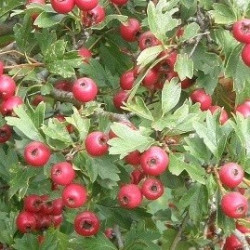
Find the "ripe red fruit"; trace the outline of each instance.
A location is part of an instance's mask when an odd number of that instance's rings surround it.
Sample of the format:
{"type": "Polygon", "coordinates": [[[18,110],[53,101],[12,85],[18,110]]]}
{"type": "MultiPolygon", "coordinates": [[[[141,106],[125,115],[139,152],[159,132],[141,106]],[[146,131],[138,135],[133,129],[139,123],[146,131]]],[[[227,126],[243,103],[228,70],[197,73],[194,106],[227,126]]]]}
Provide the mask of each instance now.
{"type": "Polygon", "coordinates": [[[12,132],[11,127],[6,124],[4,125],[0,128],[0,143],[4,143],[10,139],[12,135],[12,132]]]}
{"type": "Polygon", "coordinates": [[[45,4],[45,0],[28,0],[27,3],[28,4],[36,3],[37,4],[45,4]]]}
{"type": "Polygon", "coordinates": [[[113,229],[111,228],[106,228],[104,234],[105,232],[105,235],[108,239],[113,240],[111,239],[115,238],[115,234],[113,229]]]}
{"type": "Polygon", "coordinates": [[[16,224],[17,228],[20,232],[25,233],[30,232],[35,230],[37,225],[36,220],[34,214],[29,212],[24,211],[19,213],[16,219],[16,224]]]}
{"type": "Polygon", "coordinates": [[[106,14],[105,10],[102,6],[98,5],[93,9],[88,11],[86,11],[82,12],[82,22],[84,26],[89,27],[90,27],[97,24],[103,22],[106,16],[106,14]]]}
{"type": "Polygon", "coordinates": [[[133,184],[126,184],[120,188],[118,195],[118,200],[121,206],[128,209],[132,209],[137,207],[140,206],[140,205],[142,201],[142,194],[140,189],[137,185],[133,184]]]}
{"type": "Polygon", "coordinates": [[[139,38],[138,40],[139,44],[139,46],[140,50],[144,50],[146,48],[152,47],[160,44],[160,42],[154,35],[151,31],[147,31],[147,32],[142,33],[139,38]]]}
{"type": "Polygon", "coordinates": [[[94,9],[98,4],[98,0],[75,0],[75,4],[76,4],[78,8],[84,11],[88,11],[94,9]]]}
{"type": "Polygon", "coordinates": [[[31,195],[27,196],[24,200],[24,209],[29,212],[36,213],[40,211],[42,206],[42,202],[43,202],[40,196],[36,195],[31,195]]]}
{"type": "Polygon", "coordinates": [[[47,214],[43,214],[41,213],[37,215],[37,230],[45,231],[46,230],[50,227],[52,223],[51,216],[47,214]]]}
{"type": "Polygon", "coordinates": [[[142,154],[141,159],[141,166],[145,174],[154,175],[152,176],[157,176],[163,173],[167,168],[169,163],[169,159],[167,154],[164,150],[157,146],[152,146],[146,151],[142,154]]]}
{"type": "Polygon", "coordinates": [[[97,131],[90,133],[86,138],[85,143],[85,147],[88,154],[92,156],[101,156],[107,153],[108,151],[108,146],[107,142],[108,140],[108,136],[102,132],[98,131],[97,131]]]}
{"type": "Polygon", "coordinates": [[[76,232],[80,235],[85,236],[91,236],[97,234],[100,228],[100,223],[99,219],[95,213],[89,211],[85,211],[77,215],[74,221],[74,228],[76,232]]]}
{"type": "Polygon", "coordinates": [[[79,49],[78,53],[81,58],[82,56],[83,62],[88,63],[90,58],[92,57],[92,55],[91,51],[84,47],[83,47],[79,49]]]}
{"type": "MultiPolygon", "coordinates": [[[[236,227],[241,233],[246,234],[250,234],[250,228],[245,226],[242,224],[239,223],[241,222],[236,222],[236,227]]],[[[247,218],[248,222],[250,221],[248,217],[248,220],[247,218]]]]}
{"type": "MultiPolygon", "coordinates": [[[[66,120],[64,116],[60,114],[56,114],[58,115],[55,115],[55,119],[56,118],[61,122],[65,122],[66,120]]],[[[66,126],[67,131],[70,133],[72,133],[74,131],[74,127],[70,124],[66,126]]]]}
{"type": "Polygon", "coordinates": [[[149,200],[155,200],[162,196],[164,192],[164,187],[160,180],[152,178],[147,178],[142,185],[141,191],[144,196],[149,200]]]}
{"type": "Polygon", "coordinates": [[[134,74],[134,70],[132,69],[133,70],[129,70],[123,73],[120,78],[120,87],[124,90],[131,90],[133,86],[135,79],[134,74]]]}
{"type": "Polygon", "coordinates": [[[135,184],[135,185],[139,184],[142,179],[143,179],[145,175],[144,174],[141,170],[135,169],[137,170],[132,171],[131,176],[130,174],[131,184],[135,184]]]}
{"type": "Polygon", "coordinates": [[[53,208],[53,209],[51,213],[53,215],[58,215],[62,214],[63,210],[63,202],[62,198],[60,198],[53,200],[52,204],[53,208]]]}
{"type": "Polygon", "coordinates": [[[177,73],[172,70],[164,70],[166,71],[161,71],[160,74],[159,81],[156,82],[155,87],[155,88],[162,89],[166,81],[169,81],[170,82],[172,78],[177,77],[178,75],[177,73]]]}
{"type": "Polygon", "coordinates": [[[250,19],[244,19],[237,21],[233,26],[233,34],[234,38],[240,42],[245,43],[250,43],[250,19]]]}
{"type": "Polygon", "coordinates": [[[60,80],[55,83],[55,88],[61,90],[69,92],[73,91],[72,90],[72,84],[69,82],[65,80],[60,80]]]}
{"type": "Polygon", "coordinates": [[[41,95],[35,95],[34,98],[33,97],[31,104],[32,102],[32,105],[36,106],[40,105],[38,104],[45,101],[45,98],[41,95]]]}
{"type": "Polygon", "coordinates": [[[137,150],[135,151],[134,151],[128,154],[124,159],[127,164],[130,164],[135,166],[140,164],[141,153],[137,150]]]}
{"type": "Polygon", "coordinates": [[[23,100],[20,97],[16,96],[12,96],[7,99],[8,100],[3,101],[0,108],[1,112],[4,116],[9,115],[13,115],[14,109],[15,108],[18,106],[23,104],[23,100]]]}
{"type": "MultiPolygon", "coordinates": [[[[7,75],[1,75],[0,73],[0,97],[2,100],[6,100],[11,97],[15,94],[16,87],[16,83],[15,82],[12,78],[7,75]]],[[[1,64],[0,66],[1,68],[1,64]]]]}
{"type": "Polygon", "coordinates": [[[175,51],[169,50],[165,50],[157,57],[162,58],[164,57],[163,61],[162,61],[156,66],[160,71],[164,72],[168,71],[167,72],[171,70],[172,72],[174,69],[174,68],[177,58],[177,52],[175,51]]]}
{"type": "Polygon", "coordinates": [[[218,106],[210,106],[209,109],[213,115],[217,110],[219,110],[221,114],[220,115],[219,120],[220,124],[224,125],[223,124],[228,120],[228,115],[226,111],[220,107],[218,106]]]}
{"type": "Polygon", "coordinates": [[[70,184],[64,188],[62,195],[63,202],[65,206],[72,208],[77,208],[85,204],[87,200],[87,192],[84,186],[77,184],[70,184]]]}
{"type": "Polygon", "coordinates": [[[224,245],[223,250],[233,250],[242,249],[242,245],[238,238],[234,235],[232,235],[228,237],[227,236],[226,241],[224,245]]]}
{"type": "Polygon", "coordinates": [[[231,192],[226,194],[222,197],[221,204],[222,211],[223,211],[226,216],[233,218],[239,218],[243,217],[247,213],[248,207],[248,205],[246,197],[241,194],[237,192],[231,192]]]}
{"type": "Polygon", "coordinates": [[[250,44],[246,44],[243,49],[241,55],[243,61],[249,68],[250,66],[250,44]]]}
{"type": "Polygon", "coordinates": [[[138,36],[140,32],[140,23],[137,19],[133,18],[129,18],[126,23],[120,25],[120,34],[121,36],[125,41],[132,42],[136,41],[138,36]]]}
{"type": "Polygon", "coordinates": [[[61,214],[57,215],[53,215],[51,218],[51,222],[54,227],[57,228],[62,224],[63,220],[63,215],[61,214]]]}
{"type": "Polygon", "coordinates": [[[147,88],[149,89],[153,89],[154,88],[154,84],[156,84],[158,80],[159,76],[159,75],[158,71],[154,69],[150,69],[144,78],[142,82],[142,85],[147,88]]]}
{"type": "Polygon", "coordinates": [[[245,102],[237,106],[236,111],[237,112],[238,112],[243,115],[244,118],[246,118],[250,116],[250,104],[249,106],[248,102],[245,102]]]}
{"type": "Polygon", "coordinates": [[[95,99],[98,92],[98,88],[96,84],[92,79],[85,77],[84,77],[75,81],[73,85],[72,91],[74,96],[78,101],[83,102],[87,102],[92,101],[95,99]]]}
{"type": "Polygon", "coordinates": [[[62,162],[55,164],[51,169],[51,178],[54,183],[59,185],[63,185],[64,186],[69,184],[74,180],[75,176],[75,172],[71,164],[67,162],[62,162]]]}
{"type": "Polygon", "coordinates": [[[0,75],[1,77],[4,71],[4,64],[1,60],[0,63],[0,75]]]}
{"type": "Polygon", "coordinates": [[[35,167],[40,167],[44,165],[49,161],[51,154],[51,152],[48,146],[41,142],[35,141],[33,141],[26,146],[24,150],[24,158],[27,164],[28,164],[35,167]]]}
{"type": "Polygon", "coordinates": [[[200,108],[202,111],[206,110],[210,109],[209,108],[212,104],[212,99],[210,95],[206,94],[206,92],[202,89],[198,89],[194,91],[193,91],[190,97],[191,97],[191,99],[194,103],[199,102],[200,104],[200,108]]]}
{"type": "Polygon", "coordinates": [[[242,181],[244,176],[244,172],[241,166],[240,166],[236,163],[231,162],[224,165],[220,168],[219,175],[220,179],[222,184],[229,188],[234,188],[238,186],[242,181]]]}
{"type": "Polygon", "coordinates": [[[61,14],[65,14],[73,10],[75,4],[75,0],[52,0],[50,1],[53,8],[56,12],[61,14]]]}
{"type": "Polygon", "coordinates": [[[120,6],[127,4],[128,0],[109,0],[114,4],[120,6]]]}
{"type": "Polygon", "coordinates": [[[181,87],[182,89],[186,89],[190,87],[194,84],[194,80],[192,79],[187,78],[182,81],[181,82],[181,87]]]}
{"type": "Polygon", "coordinates": [[[129,93],[127,91],[123,90],[122,90],[115,94],[114,98],[113,96],[113,102],[115,107],[119,110],[123,110],[120,108],[124,105],[123,103],[127,101],[129,93]]]}
{"type": "Polygon", "coordinates": [[[54,208],[53,207],[53,203],[50,199],[49,201],[49,196],[47,195],[43,195],[41,196],[40,196],[42,200],[41,212],[42,214],[46,214],[48,215],[52,213],[54,208]]]}

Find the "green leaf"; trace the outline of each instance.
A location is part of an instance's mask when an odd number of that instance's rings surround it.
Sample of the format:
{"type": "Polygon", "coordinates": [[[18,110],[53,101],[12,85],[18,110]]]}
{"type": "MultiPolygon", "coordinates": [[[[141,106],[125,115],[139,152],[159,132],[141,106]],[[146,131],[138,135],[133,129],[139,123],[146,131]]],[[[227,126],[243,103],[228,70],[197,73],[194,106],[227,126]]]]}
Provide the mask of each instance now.
{"type": "Polygon", "coordinates": [[[46,62],[51,62],[55,61],[55,58],[62,58],[65,53],[67,43],[65,41],[61,40],[57,40],[57,41],[50,45],[47,49],[44,55],[45,57],[46,62]]]}
{"type": "Polygon", "coordinates": [[[37,41],[41,50],[42,54],[45,55],[48,50],[49,52],[51,44],[55,43],[57,39],[57,37],[55,31],[49,31],[48,29],[44,29],[40,32],[36,32],[35,35],[37,41]]]}
{"type": "Polygon", "coordinates": [[[177,72],[179,77],[181,81],[187,78],[192,79],[194,71],[194,65],[193,61],[189,57],[187,54],[178,54],[176,63],[174,68],[176,72],[177,72]]]}
{"type": "Polygon", "coordinates": [[[181,36],[180,41],[183,42],[193,38],[197,36],[200,29],[200,26],[195,22],[189,24],[185,27],[183,35],[181,36]]]}
{"type": "Polygon", "coordinates": [[[221,209],[220,204],[218,204],[218,209],[216,210],[217,214],[216,219],[216,225],[223,230],[223,231],[226,237],[227,236],[231,235],[235,228],[235,223],[234,219],[230,218],[225,215],[221,209]]]}
{"type": "Polygon", "coordinates": [[[14,236],[14,235],[16,231],[16,214],[12,212],[8,213],[10,214],[4,212],[0,212],[0,240],[2,244],[11,245],[13,244],[14,236]]]}
{"type": "Polygon", "coordinates": [[[43,102],[39,103],[39,104],[34,111],[34,115],[32,115],[32,120],[33,120],[36,127],[39,128],[40,128],[43,123],[45,118],[46,104],[43,102]]]}
{"type": "Polygon", "coordinates": [[[148,148],[155,142],[154,139],[144,135],[138,130],[134,130],[123,124],[119,123],[115,123],[111,126],[111,130],[119,137],[111,139],[107,143],[111,146],[109,150],[110,154],[120,154],[120,159],[124,158],[127,154],[133,151],[138,150],[141,152],[145,151],[148,148]],[[126,133],[123,132],[126,131],[126,133]]]}
{"type": "Polygon", "coordinates": [[[180,84],[176,84],[178,83],[178,79],[177,78],[173,78],[170,82],[171,83],[166,82],[164,85],[162,92],[162,96],[161,100],[162,104],[162,114],[164,115],[174,108],[178,103],[180,98],[181,92],[181,86],[180,84]]]}
{"type": "Polygon", "coordinates": [[[163,50],[163,47],[160,45],[156,46],[155,46],[144,49],[140,54],[137,59],[137,65],[141,65],[139,66],[144,67],[154,61],[157,57],[163,50]]]}
{"type": "Polygon", "coordinates": [[[37,238],[37,236],[32,234],[24,234],[22,238],[16,238],[15,240],[15,244],[13,245],[14,249],[21,250],[27,250],[27,249],[31,250],[35,250],[39,249],[39,244],[37,238]]]}
{"type": "Polygon", "coordinates": [[[40,28],[48,28],[61,23],[65,15],[52,13],[44,12],[43,12],[35,19],[34,24],[40,28]]]}

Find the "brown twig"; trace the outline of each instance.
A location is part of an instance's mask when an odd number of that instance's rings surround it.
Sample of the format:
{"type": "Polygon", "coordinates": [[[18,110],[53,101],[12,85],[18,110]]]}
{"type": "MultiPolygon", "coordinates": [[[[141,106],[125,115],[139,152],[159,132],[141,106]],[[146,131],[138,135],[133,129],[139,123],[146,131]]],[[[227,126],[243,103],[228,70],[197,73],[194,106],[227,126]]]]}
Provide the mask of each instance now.
{"type": "Polygon", "coordinates": [[[237,229],[235,229],[234,234],[242,244],[242,248],[240,249],[245,250],[249,250],[249,245],[244,234],[242,233],[237,229]]]}

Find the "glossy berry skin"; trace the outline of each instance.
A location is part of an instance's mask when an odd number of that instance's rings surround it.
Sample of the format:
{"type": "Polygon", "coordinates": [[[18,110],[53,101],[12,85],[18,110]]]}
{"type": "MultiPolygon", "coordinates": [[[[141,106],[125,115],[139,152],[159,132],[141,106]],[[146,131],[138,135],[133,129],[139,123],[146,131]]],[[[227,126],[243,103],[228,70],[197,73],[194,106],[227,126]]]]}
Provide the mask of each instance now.
{"type": "Polygon", "coordinates": [[[79,101],[84,103],[85,102],[93,101],[95,99],[98,92],[98,88],[96,84],[92,79],[85,77],[84,77],[75,81],[73,85],[72,91],[75,98],[79,101]]]}
{"type": "Polygon", "coordinates": [[[119,91],[118,94],[117,92],[113,98],[113,103],[115,107],[119,110],[123,110],[120,108],[125,105],[122,103],[125,103],[127,101],[129,93],[127,91],[123,90],[119,91]]]}
{"type": "Polygon", "coordinates": [[[82,206],[86,203],[87,199],[87,192],[84,186],[77,184],[69,184],[69,185],[65,187],[62,194],[63,204],[68,207],[73,208],[77,208],[82,206]]]}
{"type": "Polygon", "coordinates": [[[28,0],[27,3],[28,4],[37,3],[35,4],[40,4],[44,5],[45,4],[45,0],[28,0]]]}
{"type": "Polygon", "coordinates": [[[69,92],[73,91],[72,90],[72,84],[69,82],[65,80],[60,80],[55,83],[55,88],[61,90],[69,92]]]}
{"type": "Polygon", "coordinates": [[[131,184],[133,184],[138,185],[143,178],[145,177],[144,173],[142,171],[138,169],[135,170],[131,172],[133,173],[130,174],[131,184]]]}
{"type": "Polygon", "coordinates": [[[17,228],[21,233],[25,233],[33,231],[36,229],[37,223],[34,214],[26,211],[22,211],[24,212],[20,212],[16,219],[16,224],[17,228]]]}
{"type": "Polygon", "coordinates": [[[62,162],[55,164],[51,169],[51,177],[52,181],[56,184],[65,186],[69,184],[74,180],[75,176],[75,172],[71,164],[67,162],[62,162]]]}
{"type": "Polygon", "coordinates": [[[122,6],[126,4],[127,4],[128,0],[110,0],[112,3],[118,6],[122,6]]]}
{"type": "Polygon", "coordinates": [[[200,103],[200,108],[202,111],[206,110],[210,109],[209,108],[212,104],[212,99],[210,95],[206,94],[206,92],[202,89],[198,89],[194,91],[193,91],[190,97],[193,102],[194,103],[198,103],[196,102],[200,103]]]}
{"type": "Polygon", "coordinates": [[[81,58],[82,56],[83,62],[88,63],[90,58],[92,57],[92,55],[91,51],[84,47],[83,47],[79,49],[78,53],[81,58]]]}
{"type": "Polygon", "coordinates": [[[51,154],[51,152],[48,146],[41,142],[35,141],[33,141],[26,146],[24,150],[24,158],[27,164],[28,164],[35,167],[40,167],[44,165],[49,161],[51,154]]]}
{"type": "Polygon", "coordinates": [[[134,72],[133,68],[132,70],[129,70],[123,73],[120,78],[120,87],[124,90],[131,90],[135,81],[134,72]]]}
{"type": "Polygon", "coordinates": [[[57,215],[52,215],[51,220],[52,225],[56,228],[60,227],[61,223],[62,225],[63,219],[63,215],[61,214],[57,215]]]}
{"type": "Polygon", "coordinates": [[[99,219],[95,213],[89,211],[85,211],[77,215],[74,221],[74,228],[75,230],[78,234],[86,237],[95,235],[96,234],[97,234],[100,228],[100,223],[99,219]]]}
{"type": "Polygon", "coordinates": [[[128,154],[124,159],[127,164],[131,164],[131,165],[135,166],[140,164],[141,154],[137,149],[136,151],[134,151],[128,154]]]}
{"type": "Polygon", "coordinates": [[[115,234],[113,229],[111,228],[106,228],[104,233],[107,238],[111,240],[115,238],[115,234]]]}
{"type": "Polygon", "coordinates": [[[147,48],[155,46],[160,44],[160,42],[154,35],[151,31],[147,31],[147,32],[142,33],[139,38],[139,40],[138,38],[139,46],[140,50],[143,50],[147,48]]]}
{"type": "Polygon", "coordinates": [[[133,42],[137,40],[137,36],[139,35],[140,29],[140,23],[137,19],[133,18],[129,18],[125,24],[121,24],[120,27],[120,34],[123,39],[128,42],[133,42]]]}
{"type": "Polygon", "coordinates": [[[236,40],[242,43],[246,43],[246,44],[250,43],[250,19],[244,19],[237,21],[233,26],[233,35],[236,40]]]}
{"type": "Polygon", "coordinates": [[[62,198],[59,198],[55,200],[54,199],[52,203],[53,209],[51,213],[53,215],[58,215],[62,214],[64,205],[63,206],[63,202],[62,198]]]}
{"type": "Polygon", "coordinates": [[[142,194],[140,189],[137,185],[133,184],[126,184],[120,188],[118,195],[118,200],[120,205],[125,208],[129,209],[133,209],[137,207],[139,207],[142,202],[142,194]]]}
{"type": "Polygon", "coordinates": [[[53,211],[54,207],[53,209],[53,203],[50,199],[49,201],[49,196],[47,195],[44,195],[40,196],[42,200],[41,213],[43,214],[50,215],[53,211]]]}
{"type": "Polygon", "coordinates": [[[218,106],[210,106],[209,109],[213,115],[217,110],[219,110],[221,114],[220,115],[219,120],[220,124],[224,125],[223,124],[228,120],[228,115],[226,111],[220,107],[218,106]]]}
{"type": "Polygon", "coordinates": [[[190,87],[194,84],[194,81],[191,79],[187,78],[182,81],[181,82],[181,87],[182,89],[186,89],[190,87]]]}
{"type": "Polygon", "coordinates": [[[4,125],[0,128],[0,143],[4,143],[8,141],[10,139],[12,135],[12,131],[11,127],[6,124],[4,125]]]}
{"type": "Polygon", "coordinates": [[[77,5],[78,8],[84,11],[88,11],[94,9],[98,4],[98,0],[74,0],[76,5],[77,5]]]}
{"type": "Polygon", "coordinates": [[[224,245],[223,250],[238,250],[242,249],[242,245],[238,238],[234,235],[230,235],[232,236],[227,237],[224,245]]]}
{"type": "Polygon", "coordinates": [[[250,105],[246,102],[243,103],[237,106],[236,111],[237,112],[241,114],[241,116],[242,114],[244,118],[246,118],[250,116],[250,105]]]}
{"type": "Polygon", "coordinates": [[[241,55],[243,61],[249,68],[250,66],[250,44],[246,44],[243,49],[241,55]]]}
{"type": "Polygon", "coordinates": [[[85,27],[90,27],[97,24],[103,22],[106,16],[106,14],[105,10],[102,6],[98,5],[93,9],[88,11],[86,11],[82,12],[82,22],[85,27]]]}
{"type": "Polygon", "coordinates": [[[16,96],[12,96],[7,99],[8,100],[3,101],[0,108],[2,115],[6,116],[7,115],[13,115],[14,109],[20,105],[24,104],[23,103],[23,101],[20,97],[16,96]]]}
{"type": "Polygon", "coordinates": [[[32,104],[32,105],[37,106],[40,104],[38,103],[45,102],[45,98],[41,95],[35,95],[31,102],[32,104]]]}
{"type": "Polygon", "coordinates": [[[36,195],[31,195],[27,196],[24,200],[24,204],[23,206],[25,211],[31,212],[32,213],[36,213],[40,211],[42,206],[42,202],[43,202],[40,196],[36,195]]]}
{"type": "Polygon", "coordinates": [[[141,166],[145,174],[148,174],[153,176],[157,176],[163,173],[167,168],[169,163],[169,159],[167,154],[164,150],[157,146],[152,146],[146,151],[142,154],[141,159],[141,166]]]}
{"type": "Polygon", "coordinates": [[[52,223],[51,216],[47,214],[43,214],[41,213],[37,215],[37,230],[45,231],[46,230],[50,227],[52,223]]]}
{"type": "Polygon", "coordinates": [[[160,180],[153,178],[147,178],[143,183],[141,189],[142,194],[149,200],[155,200],[162,196],[164,192],[164,187],[160,180]]]}
{"type": "Polygon", "coordinates": [[[150,69],[144,78],[142,82],[142,85],[147,88],[149,89],[153,89],[154,88],[154,84],[156,84],[158,80],[159,76],[159,74],[157,70],[151,69],[150,69]]]}
{"type": "Polygon", "coordinates": [[[2,100],[6,100],[11,97],[15,94],[16,87],[16,83],[15,82],[12,78],[7,75],[4,75],[4,74],[0,76],[0,97],[2,100]]]}
{"type": "Polygon", "coordinates": [[[231,218],[239,218],[243,217],[247,213],[248,207],[248,205],[246,197],[241,194],[237,192],[232,192],[225,194],[222,198],[221,203],[221,207],[224,214],[231,218]]]}
{"type": "Polygon", "coordinates": [[[51,0],[51,3],[52,7],[57,13],[64,14],[68,13],[73,10],[75,4],[75,0],[51,0]]]}
{"type": "Polygon", "coordinates": [[[4,64],[1,60],[0,62],[0,76],[2,76],[4,71],[4,64]]]}

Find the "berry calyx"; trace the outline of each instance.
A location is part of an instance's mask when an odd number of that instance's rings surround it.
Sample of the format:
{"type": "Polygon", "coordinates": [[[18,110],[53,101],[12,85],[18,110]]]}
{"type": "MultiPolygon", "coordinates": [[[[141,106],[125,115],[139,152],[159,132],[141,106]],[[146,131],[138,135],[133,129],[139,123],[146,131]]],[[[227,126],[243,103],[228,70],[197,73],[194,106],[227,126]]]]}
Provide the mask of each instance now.
{"type": "Polygon", "coordinates": [[[53,8],[57,13],[64,14],[68,13],[73,10],[75,4],[75,0],[50,0],[52,8],[53,8]]]}
{"type": "Polygon", "coordinates": [[[198,103],[196,102],[200,103],[200,108],[202,111],[206,110],[210,109],[209,108],[212,104],[212,100],[211,96],[206,93],[203,89],[198,89],[194,91],[193,91],[190,97],[193,102],[194,103],[198,103]]]}
{"type": "Polygon", "coordinates": [[[160,42],[154,35],[151,31],[147,31],[147,32],[142,33],[139,37],[138,41],[140,50],[143,50],[147,48],[155,46],[160,44],[160,42]]]}
{"type": "Polygon", "coordinates": [[[105,10],[102,6],[98,5],[93,9],[88,11],[83,11],[82,14],[82,22],[85,27],[90,27],[97,24],[103,22],[106,16],[106,14],[105,10]]]}
{"type": "Polygon", "coordinates": [[[26,211],[24,211],[19,213],[16,219],[16,225],[18,230],[23,233],[31,232],[35,230],[37,225],[37,223],[34,214],[26,211]]]}
{"type": "Polygon", "coordinates": [[[233,35],[236,40],[243,43],[250,43],[250,19],[244,19],[237,21],[233,26],[233,35]]]}
{"type": "Polygon", "coordinates": [[[41,198],[42,200],[41,213],[46,215],[50,215],[52,213],[53,209],[53,203],[50,199],[49,201],[49,196],[47,195],[42,195],[41,198]]]}
{"type": "Polygon", "coordinates": [[[27,196],[24,200],[24,210],[25,210],[32,213],[36,213],[40,211],[42,206],[42,202],[43,202],[40,196],[36,195],[31,195],[27,196]]]}
{"type": "Polygon", "coordinates": [[[148,178],[143,182],[141,190],[142,194],[149,200],[155,200],[162,196],[164,192],[164,187],[160,180],[153,178],[148,178]]]}
{"type": "Polygon", "coordinates": [[[126,23],[122,24],[121,24],[120,28],[120,32],[121,36],[125,41],[132,42],[136,41],[138,36],[140,32],[140,23],[137,19],[133,18],[129,18],[126,23]]]}

